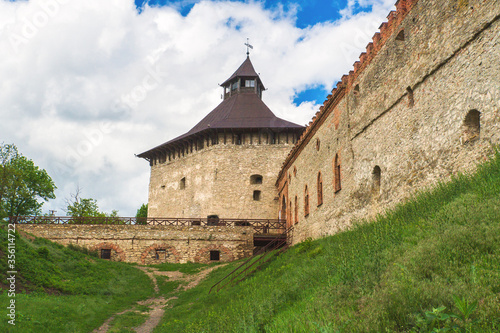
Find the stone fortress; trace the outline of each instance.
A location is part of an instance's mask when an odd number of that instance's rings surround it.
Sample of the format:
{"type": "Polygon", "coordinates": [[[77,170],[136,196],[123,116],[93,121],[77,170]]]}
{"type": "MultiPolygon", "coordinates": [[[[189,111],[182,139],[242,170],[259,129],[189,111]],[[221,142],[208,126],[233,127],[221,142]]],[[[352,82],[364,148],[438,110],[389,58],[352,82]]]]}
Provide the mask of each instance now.
{"type": "Polygon", "coordinates": [[[305,128],[276,117],[262,100],[262,94],[265,88],[254,68],[247,52],[247,58],[237,70],[221,85],[224,90],[223,101],[194,127],[187,133],[143,153],[137,156],[149,161],[151,168],[151,175],[149,188],[148,217],[159,217],[203,218],[208,216],[222,218],[268,219],[275,218],[278,209],[277,192],[275,186],[276,176],[286,156],[305,128]]]}
{"type": "Polygon", "coordinates": [[[396,11],[391,12],[350,72],[341,79],[306,128],[276,117],[262,101],[264,86],[248,57],[234,74],[222,84],[224,95],[222,103],[185,134],[138,155],[149,161],[151,169],[148,216],[205,220],[204,224],[193,220],[187,226],[145,225],[60,225],[18,224],[19,229],[65,244],[74,243],[101,251],[101,257],[141,263],[230,261],[251,255],[255,245],[255,228],[246,224],[216,223],[221,219],[286,219],[286,228],[292,227],[293,243],[333,234],[349,228],[353,222],[372,217],[408,198],[413,194],[448,179],[459,172],[470,171],[479,163],[485,161],[500,140],[500,0],[397,0],[396,11]]]}
{"type": "Polygon", "coordinates": [[[397,11],[389,13],[388,22],[383,23],[350,73],[343,76],[314,117],[286,159],[277,179],[280,200],[284,203],[281,214],[287,217],[287,223],[295,225],[293,238],[295,243],[310,237],[315,238],[336,233],[349,227],[353,221],[373,217],[409,197],[417,191],[430,187],[440,181],[445,181],[458,172],[470,171],[479,163],[485,161],[495,145],[500,144],[500,0],[399,0],[396,4],[397,11]]]}

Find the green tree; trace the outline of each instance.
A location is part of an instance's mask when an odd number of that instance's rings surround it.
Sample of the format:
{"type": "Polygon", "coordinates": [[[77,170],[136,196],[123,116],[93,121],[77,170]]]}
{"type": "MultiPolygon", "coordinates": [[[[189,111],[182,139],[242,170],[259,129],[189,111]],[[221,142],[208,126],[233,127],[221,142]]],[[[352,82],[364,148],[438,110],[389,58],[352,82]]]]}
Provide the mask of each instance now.
{"type": "Polygon", "coordinates": [[[32,215],[39,214],[44,201],[55,198],[54,191],[56,187],[53,181],[46,171],[35,165],[33,161],[20,154],[16,146],[12,144],[6,144],[2,143],[0,147],[0,219],[9,216],[13,216],[32,215]]]}
{"type": "Polygon", "coordinates": [[[136,217],[136,224],[147,224],[147,218],[148,208],[148,204],[142,204],[140,208],[137,210],[136,217]]]}
{"type": "Polygon", "coordinates": [[[111,214],[108,214],[100,211],[96,200],[91,198],[81,198],[80,195],[81,190],[78,186],[74,194],[71,194],[71,199],[66,199],[67,207],[65,211],[67,216],[76,217],[101,217],[104,219],[96,219],[92,222],[99,223],[118,223],[119,219],[118,218],[118,210],[113,210],[111,214]]]}

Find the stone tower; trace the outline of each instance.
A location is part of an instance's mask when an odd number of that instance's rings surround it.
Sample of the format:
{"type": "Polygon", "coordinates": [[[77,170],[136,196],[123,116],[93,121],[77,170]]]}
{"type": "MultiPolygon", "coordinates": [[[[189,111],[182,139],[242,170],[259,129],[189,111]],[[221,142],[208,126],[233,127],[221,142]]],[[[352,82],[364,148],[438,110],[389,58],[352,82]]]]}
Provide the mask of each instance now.
{"type": "Polygon", "coordinates": [[[149,161],[151,168],[148,217],[206,218],[211,215],[216,215],[220,218],[242,218],[263,219],[278,218],[278,194],[275,185],[277,175],[285,158],[303,130],[303,126],[286,121],[275,116],[262,100],[262,94],[265,89],[248,56],[241,66],[221,85],[224,90],[224,99],[220,104],[187,133],[138,155],[149,161]]]}

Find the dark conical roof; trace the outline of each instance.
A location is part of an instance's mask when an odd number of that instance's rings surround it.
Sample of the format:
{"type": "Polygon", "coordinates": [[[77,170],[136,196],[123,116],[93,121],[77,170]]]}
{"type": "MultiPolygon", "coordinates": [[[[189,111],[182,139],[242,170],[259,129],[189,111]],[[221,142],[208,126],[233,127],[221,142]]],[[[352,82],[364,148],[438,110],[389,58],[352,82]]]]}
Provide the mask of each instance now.
{"type": "MultiPolygon", "coordinates": [[[[242,63],[238,69],[232,74],[230,78],[229,78],[220,85],[224,86],[237,77],[259,77],[259,75],[257,74],[249,57],[247,56],[246,60],[242,63]]],[[[262,85],[264,90],[265,88],[262,83],[262,82],[260,82],[262,85]]],[[[259,80],[260,81],[260,77],[259,80]]]]}
{"type": "MultiPolygon", "coordinates": [[[[229,95],[213,110],[188,132],[180,136],[138,155],[138,157],[148,158],[158,152],[169,148],[184,140],[188,140],[193,138],[199,134],[203,134],[220,130],[241,130],[246,129],[250,130],[265,129],[280,131],[286,129],[294,131],[301,131],[304,127],[282,119],[275,116],[271,110],[266,106],[254,88],[248,90],[244,89],[235,91],[233,95],[229,95]]],[[[220,86],[228,85],[236,78],[256,78],[261,86],[263,86],[249,58],[247,58],[231,77],[220,86]]]]}
{"type": "Polygon", "coordinates": [[[272,129],[295,128],[301,128],[304,127],[284,120],[275,116],[272,112],[256,94],[252,93],[246,93],[244,94],[236,94],[225,100],[220,104],[187,133],[168,142],[172,142],[197,133],[207,129],[241,129],[245,128],[249,129],[266,128],[272,129]]]}

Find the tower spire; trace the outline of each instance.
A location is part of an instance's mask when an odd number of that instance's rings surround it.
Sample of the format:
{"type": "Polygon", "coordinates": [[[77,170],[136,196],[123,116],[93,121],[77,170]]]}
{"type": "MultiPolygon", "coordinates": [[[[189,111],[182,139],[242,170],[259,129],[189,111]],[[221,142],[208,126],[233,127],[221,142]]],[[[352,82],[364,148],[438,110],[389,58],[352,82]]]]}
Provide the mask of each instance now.
{"type": "Polygon", "coordinates": [[[249,44],[249,38],[247,38],[247,42],[243,45],[246,45],[247,46],[247,50],[246,55],[247,53],[247,59],[249,56],[249,49],[253,49],[253,46],[249,44]]]}

